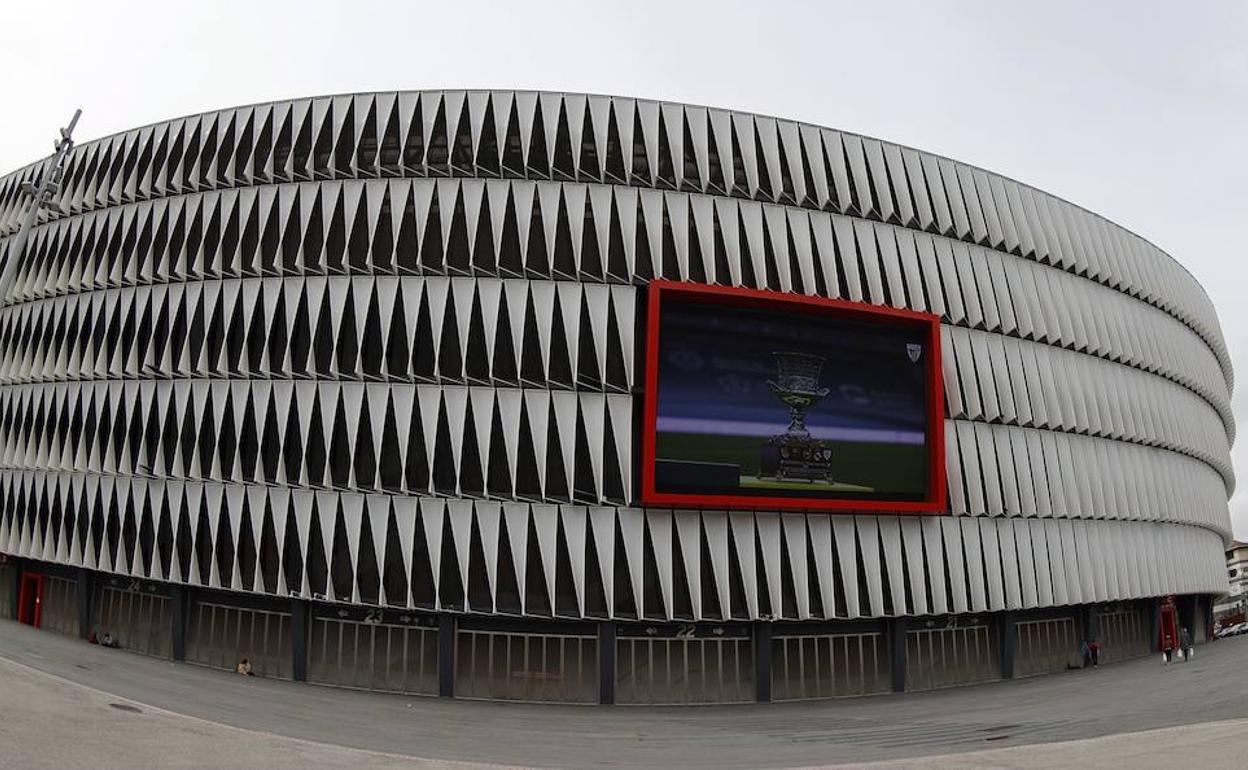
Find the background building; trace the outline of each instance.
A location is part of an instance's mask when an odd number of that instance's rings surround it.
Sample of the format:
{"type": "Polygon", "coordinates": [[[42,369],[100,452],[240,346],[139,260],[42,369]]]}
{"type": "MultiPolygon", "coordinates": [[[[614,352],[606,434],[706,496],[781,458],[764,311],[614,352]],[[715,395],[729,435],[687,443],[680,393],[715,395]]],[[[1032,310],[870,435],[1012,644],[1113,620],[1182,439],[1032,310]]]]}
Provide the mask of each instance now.
{"type": "MultiPolygon", "coordinates": [[[[1159,597],[1177,595],[1180,618],[1204,637],[1212,595],[1226,592],[1232,368],[1211,303],[1195,279],[1156,246],[1066,201],[963,163],[849,133],[762,116],[626,98],[552,93],[440,91],[346,95],[240,107],[151,125],[74,147],[60,191],[61,212],[42,214],[0,318],[0,611],[23,615],[23,598],[42,594],[37,623],[72,634],[107,627],[127,648],[224,668],[246,655],[264,675],[405,692],[561,701],[680,702],[802,698],[933,687],[1063,669],[1083,638],[1100,640],[1107,660],[1149,652],[1160,621],[1159,597]],[[933,313],[941,318],[947,513],[917,515],[671,509],[639,506],[646,284],[654,278],[820,296],[933,313]]],[[[46,169],[39,162],[0,178],[0,252],[5,258],[26,203],[21,187],[46,169]]]]}
{"type": "Polygon", "coordinates": [[[1226,550],[1226,564],[1229,583],[1227,594],[1219,598],[1214,608],[1216,618],[1219,624],[1243,622],[1245,611],[1248,606],[1248,543],[1232,540],[1226,550]]]}

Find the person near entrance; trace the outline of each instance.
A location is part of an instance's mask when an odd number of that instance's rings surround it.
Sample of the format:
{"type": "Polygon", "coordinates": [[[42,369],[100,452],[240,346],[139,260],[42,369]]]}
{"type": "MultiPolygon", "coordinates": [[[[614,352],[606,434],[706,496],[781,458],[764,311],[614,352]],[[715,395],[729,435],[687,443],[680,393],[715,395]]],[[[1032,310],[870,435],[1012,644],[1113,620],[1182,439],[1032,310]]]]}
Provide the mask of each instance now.
{"type": "Polygon", "coordinates": [[[1099,643],[1093,640],[1086,640],[1082,642],[1080,652],[1082,659],[1082,667],[1099,667],[1099,643]]]}
{"type": "Polygon", "coordinates": [[[1188,628],[1184,627],[1180,630],[1179,645],[1184,661],[1187,661],[1191,659],[1193,652],[1192,636],[1188,628]]]}

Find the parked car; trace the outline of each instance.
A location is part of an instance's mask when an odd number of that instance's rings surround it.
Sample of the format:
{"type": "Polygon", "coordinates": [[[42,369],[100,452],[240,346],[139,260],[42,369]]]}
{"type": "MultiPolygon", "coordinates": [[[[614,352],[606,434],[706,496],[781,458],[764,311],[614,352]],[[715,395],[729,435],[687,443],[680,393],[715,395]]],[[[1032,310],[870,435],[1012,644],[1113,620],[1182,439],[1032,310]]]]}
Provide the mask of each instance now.
{"type": "Polygon", "coordinates": [[[1243,623],[1238,623],[1225,626],[1217,630],[1214,635],[1218,638],[1226,638],[1243,634],[1248,631],[1248,622],[1243,623]]]}

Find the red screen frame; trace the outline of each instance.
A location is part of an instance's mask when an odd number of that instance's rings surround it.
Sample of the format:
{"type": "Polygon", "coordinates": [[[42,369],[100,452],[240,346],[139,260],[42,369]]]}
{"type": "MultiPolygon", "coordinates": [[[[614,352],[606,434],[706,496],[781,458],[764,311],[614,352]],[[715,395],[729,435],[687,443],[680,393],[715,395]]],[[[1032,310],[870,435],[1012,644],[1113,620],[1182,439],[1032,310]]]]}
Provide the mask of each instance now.
{"type": "Polygon", "coordinates": [[[922,312],[848,301],[751,289],[655,280],[649,284],[647,304],[641,487],[642,504],[648,506],[766,510],[854,511],[900,513],[946,513],[944,407],[939,316],[922,312]],[[662,492],[655,489],[655,474],[660,321],[663,300],[675,297],[701,303],[772,309],[837,317],[921,329],[925,332],[929,353],[926,366],[927,396],[928,489],[924,499],[903,501],[680,493],[662,492]]]}

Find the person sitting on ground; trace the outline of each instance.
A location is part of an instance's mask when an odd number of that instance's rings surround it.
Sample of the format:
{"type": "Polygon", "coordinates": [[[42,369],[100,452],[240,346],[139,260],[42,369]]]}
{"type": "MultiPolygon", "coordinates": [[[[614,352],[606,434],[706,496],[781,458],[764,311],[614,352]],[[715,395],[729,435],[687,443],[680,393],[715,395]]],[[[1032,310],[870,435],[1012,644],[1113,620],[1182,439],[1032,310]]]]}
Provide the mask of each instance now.
{"type": "Polygon", "coordinates": [[[112,648],[114,649],[119,647],[118,643],[109,632],[105,631],[102,635],[99,642],[100,645],[106,648],[112,648]]]}
{"type": "Polygon", "coordinates": [[[242,658],[236,667],[236,673],[240,675],[250,676],[254,676],[251,664],[247,658],[242,658]]]}

